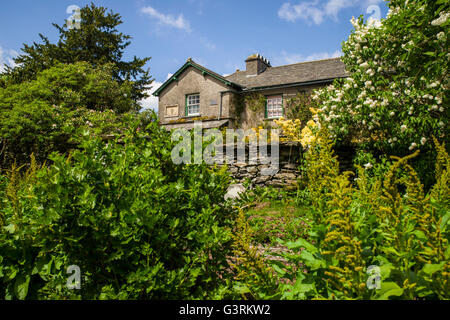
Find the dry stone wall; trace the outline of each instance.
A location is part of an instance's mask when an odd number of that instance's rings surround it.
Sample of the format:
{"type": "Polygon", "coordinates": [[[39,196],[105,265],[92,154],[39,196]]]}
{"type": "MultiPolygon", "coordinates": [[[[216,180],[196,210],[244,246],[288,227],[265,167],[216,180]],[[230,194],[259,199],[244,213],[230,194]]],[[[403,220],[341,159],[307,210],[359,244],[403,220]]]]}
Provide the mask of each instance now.
{"type": "MultiPolygon", "coordinates": [[[[248,160],[249,158],[249,150],[247,145],[246,150],[246,161],[243,163],[238,163],[236,157],[234,163],[229,165],[229,170],[233,179],[238,183],[242,183],[246,180],[250,181],[252,186],[272,186],[276,187],[289,186],[295,186],[301,175],[299,168],[302,150],[300,144],[286,143],[280,143],[279,148],[279,162],[278,169],[274,170],[273,174],[267,175],[267,170],[272,166],[269,164],[261,164],[259,160],[257,164],[250,164],[248,160]]],[[[268,148],[268,155],[270,159],[270,145],[268,148]]],[[[235,156],[237,150],[235,148],[235,156]]]]}
{"type": "MultiPolygon", "coordinates": [[[[252,186],[295,187],[302,174],[300,170],[302,153],[302,149],[301,144],[289,143],[280,143],[279,148],[279,164],[278,169],[273,174],[269,175],[263,174],[262,171],[268,169],[271,165],[262,163],[252,164],[248,163],[249,155],[248,145],[246,148],[246,161],[243,163],[237,163],[236,158],[234,163],[228,166],[232,177],[236,183],[242,183],[246,180],[249,180],[252,186]]],[[[338,157],[341,172],[349,170],[352,170],[352,160],[356,151],[352,148],[341,148],[334,151],[338,157]]],[[[236,156],[236,148],[235,153],[236,156]]]]}

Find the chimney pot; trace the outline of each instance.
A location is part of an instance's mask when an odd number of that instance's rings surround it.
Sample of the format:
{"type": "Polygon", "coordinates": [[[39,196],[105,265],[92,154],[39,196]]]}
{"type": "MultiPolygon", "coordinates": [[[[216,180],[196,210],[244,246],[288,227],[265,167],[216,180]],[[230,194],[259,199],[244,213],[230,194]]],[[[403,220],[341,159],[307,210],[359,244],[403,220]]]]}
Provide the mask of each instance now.
{"type": "Polygon", "coordinates": [[[271,67],[270,62],[265,58],[259,54],[252,54],[245,60],[246,64],[246,71],[251,75],[257,75],[265,71],[267,68],[271,67]]]}

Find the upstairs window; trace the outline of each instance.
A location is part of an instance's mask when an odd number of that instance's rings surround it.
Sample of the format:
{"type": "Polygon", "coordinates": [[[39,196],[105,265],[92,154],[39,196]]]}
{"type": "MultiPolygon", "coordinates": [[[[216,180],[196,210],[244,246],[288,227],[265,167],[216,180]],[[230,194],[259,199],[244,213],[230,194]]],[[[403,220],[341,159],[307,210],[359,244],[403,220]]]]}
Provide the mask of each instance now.
{"type": "Polygon", "coordinates": [[[194,94],[190,95],[187,95],[186,98],[186,116],[196,116],[200,115],[200,95],[198,94],[194,94]]]}
{"type": "Polygon", "coordinates": [[[283,114],[283,100],[281,95],[276,95],[278,96],[269,96],[267,97],[266,106],[266,118],[278,118],[282,116],[283,114]]]}

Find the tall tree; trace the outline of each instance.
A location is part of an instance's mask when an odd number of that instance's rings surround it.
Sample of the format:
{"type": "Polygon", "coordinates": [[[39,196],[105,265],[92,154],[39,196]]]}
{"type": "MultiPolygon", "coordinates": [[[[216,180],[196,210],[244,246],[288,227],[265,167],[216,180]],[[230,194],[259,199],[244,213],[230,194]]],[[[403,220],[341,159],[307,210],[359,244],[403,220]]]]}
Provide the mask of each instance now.
{"type": "Polygon", "coordinates": [[[113,64],[113,78],[120,83],[127,81],[132,83],[131,99],[135,102],[134,109],[140,109],[138,101],[148,96],[145,92],[153,81],[149,74],[149,69],[145,70],[144,66],[151,58],[140,58],[134,57],[132,61],[123,61],[122,57],[125,49],[130,43],[131,36],[118,32],[117,27],[122,23],[121,16],[103,7],[97,7],[92,3],[80,9],[81,19],[80,28],[70,28],[67,21],[61,26],[53,22],[59,33],[59,41],[54,45],[43,35],[39,33],[42,43],[35,42],[31,45],[24,44],[23,53],[14,59],[17,66],[13,68],[7,67],[6,72],[11,82],[18,83],[35,79],[39,72],[61,63],[72,63],[84,61],[89,63],[95,68],[107,64],[113,64]]]}

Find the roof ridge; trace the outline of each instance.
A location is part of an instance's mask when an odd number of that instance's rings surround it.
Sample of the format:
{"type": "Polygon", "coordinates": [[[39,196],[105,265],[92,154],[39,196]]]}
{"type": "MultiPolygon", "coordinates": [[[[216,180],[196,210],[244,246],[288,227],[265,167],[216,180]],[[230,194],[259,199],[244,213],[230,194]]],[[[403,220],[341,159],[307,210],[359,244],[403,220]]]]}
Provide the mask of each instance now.
{"type": "Polygon", "coordinates": [[[192,58],[188,58],[184,65],[181,67],[170,77],[153,93],[154,96],[158,96],[161,91],[171,82],[174,80],[176,80],[178,75],[182,73],[187,68],[190,66],[195,68],[203,72],[203,73],[207,73],[211,76],[224,83],[227,85],[242,88],[242,86],[232,81],[227,79],[223,76],[195,62],[192,58]]]}
{"type": "MultiPolygon", "coordinates": [[[[343,56],[339,56],[341,57],[328,58],[316,60],[306,61],[300,62],[289,64],[278,66],[272,66],[271,69],[276,68],[284,67],[289,66],[302,64],[318,62],[329,60],[336,60],[341,58],[343,56]]],[[[266,69],[269,70],[269,69],[270,68],[266,69]]]]}

